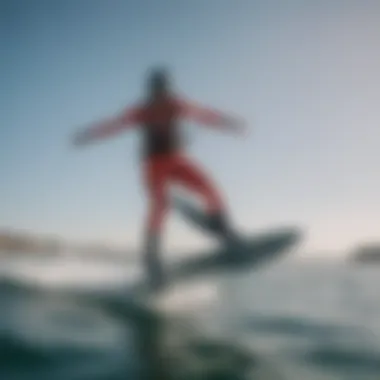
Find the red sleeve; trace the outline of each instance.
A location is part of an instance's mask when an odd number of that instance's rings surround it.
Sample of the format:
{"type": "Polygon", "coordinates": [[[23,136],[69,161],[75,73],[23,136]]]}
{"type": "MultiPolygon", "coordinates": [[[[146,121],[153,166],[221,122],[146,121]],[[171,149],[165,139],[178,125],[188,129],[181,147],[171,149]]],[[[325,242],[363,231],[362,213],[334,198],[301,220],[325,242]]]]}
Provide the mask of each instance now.
{"type": "Polygon", "coordinates": [[[228,122],[227,120],[227,116],[221,112],[213,109],[204,107],[194,103],[179,98],[178,103],[180,108],[180,112],[183,117],[187,118],[200,123],[211,126],[216,126],[225,127],[228,122]]]}
{"type": "Polygon", "coordinates": [[[134,126],[139,123],[142,119],[143,113],[141,107],[132,107],[124,111],[118,116],[100,121],[89,126],[84,132],[87,140],[100,139],[106,138],[121,132],[134,126]]]}

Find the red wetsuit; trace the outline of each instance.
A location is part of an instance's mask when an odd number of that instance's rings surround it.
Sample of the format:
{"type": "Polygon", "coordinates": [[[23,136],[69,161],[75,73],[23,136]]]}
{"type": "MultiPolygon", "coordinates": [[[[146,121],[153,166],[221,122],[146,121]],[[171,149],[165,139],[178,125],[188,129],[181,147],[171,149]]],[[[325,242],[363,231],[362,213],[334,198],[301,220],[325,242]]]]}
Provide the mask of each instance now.
{"type": "Polygon", "coordinates": [[[201,168],[188,158],[182,154],[183,142],[180,135],[179,124],[181,119],[189,119],[210,126],[221,128],[231,126],[231,120],[219,112],[205,108],[171,96],[166,96],[156,100],[149,101],[127,109],[114,119],[101,122],[86,131],[87,137],[91,139],[99,139],[107,137],[135,126],[138,126],[142,134],[142,153],[144,172],[144,180],[147,187],[150,203],[148,221],[148,231],[159,232],[163,223],[168,206],[167,186],[171,183],[178,183],[199,194],[205,199],[208,211],[213,212],[222,211],[223,205],[219,192],[210,179],[201,168]]]}

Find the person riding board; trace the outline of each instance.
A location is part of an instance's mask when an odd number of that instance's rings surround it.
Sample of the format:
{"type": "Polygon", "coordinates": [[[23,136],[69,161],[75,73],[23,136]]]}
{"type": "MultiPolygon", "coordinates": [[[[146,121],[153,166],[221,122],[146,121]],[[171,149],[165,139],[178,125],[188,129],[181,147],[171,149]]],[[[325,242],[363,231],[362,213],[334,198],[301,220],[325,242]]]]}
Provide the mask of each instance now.
{"type": "Polygon", "coordinates": [[[142,134],[142,164],[144,181],[149,201],[149,209],[146,227],[143,261],[149,284],[153,289],[157,289],[164,284],[165,278],[162,263],[160,259],[160,239],[167,210],[169,205],[168,198],[167,185],[174,183],[179,184],[203,197],[209,217],[210,228],[217,235],[230,242],[234,240],[235,234],[227,217],[227,211],[218,190],[208,175],[184,153],[184,143],[179,132],[181,119],[190,119],[198,123],[222,130],[227,130],[241,134],[246,132],[244,123],[235,118],[218,111],[203,107],[176,95],[172,89],[171,76],[166,68],[155,68],[148,74],[147,83],[147,96],[145,100],[132,107],[128,107],[119,114],[109,119],[94,123],[77,132],[74,137],[74,145],[79,146],[85,145],[95,140],[103,139],[132,128],[138,126],[142,134]]]}

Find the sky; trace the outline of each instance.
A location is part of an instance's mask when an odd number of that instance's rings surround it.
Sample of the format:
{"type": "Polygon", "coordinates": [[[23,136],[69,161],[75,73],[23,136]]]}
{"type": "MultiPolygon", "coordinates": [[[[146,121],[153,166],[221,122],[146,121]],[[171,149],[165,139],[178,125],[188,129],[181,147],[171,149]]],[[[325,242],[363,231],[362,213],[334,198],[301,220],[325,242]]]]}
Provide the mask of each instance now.
{"type": "MultiPolygon", "coordinates": [[[[116,113],[142,95],[144,74],[151,65],[166,64],[172,69],[178,91],[195,100],[225,111],[241,115],[249,124],[250,136],[244,139],[214,132],[202,126],[186,123],[184,127],[190,139],[188,153],[205,167],[224,193],[237,227],[246,233],[284,225],[297,225],[305,229],[305,241],[301,251],[307,255],[339,255],[364,241],[380,241],[380,2],[376,0],[190,0],[84,0],[48,1],[2,0],[1,39],[2,65],[0,94],[2,107],[0,134],[0,227],[11,227],[43,234],[54,234],[74,240],[109,242],[115,245],[139,247],[147,208],[138,159],[139,134],[130,132],[79,151],[70,147],[70,136],[81,126],[116,113]]],[[[210,240],[192,229],[172,212],[166,224],[165,245],[172,250],[211,244],[210,240]]]]}

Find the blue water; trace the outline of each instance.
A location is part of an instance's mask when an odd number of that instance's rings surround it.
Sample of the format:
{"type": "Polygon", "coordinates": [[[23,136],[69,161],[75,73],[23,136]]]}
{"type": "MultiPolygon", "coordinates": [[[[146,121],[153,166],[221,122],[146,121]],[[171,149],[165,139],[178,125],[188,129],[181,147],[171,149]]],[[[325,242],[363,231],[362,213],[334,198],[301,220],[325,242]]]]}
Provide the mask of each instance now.
{"type": "MultiPolygon", "coordinates": [[[[218,284],[218,297],[213,298],[206,313],[199,316],[208,332],[237,340],[247,345],[256,353],[269,360],[285,378],[293,380],[325,379],[348,380],[380,380],[380,267],[347,265],[343,262],[301,261],[285,261],[238,278],[223,278],[218,284]]],[[[73,300],[69,294],[76,291],[101,291],[105,289],[121,289],[136,273],[136,269],[121,263],[84,261],[73,258],[47,258],[23,257],[11,258],[1,258],[0,268],[0,380],[101,380],[134,379],[136,369],[130,330],[122,321],[113,319],[106,311],[73,300]]]]}

